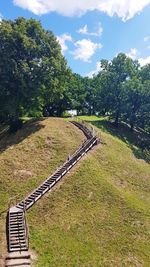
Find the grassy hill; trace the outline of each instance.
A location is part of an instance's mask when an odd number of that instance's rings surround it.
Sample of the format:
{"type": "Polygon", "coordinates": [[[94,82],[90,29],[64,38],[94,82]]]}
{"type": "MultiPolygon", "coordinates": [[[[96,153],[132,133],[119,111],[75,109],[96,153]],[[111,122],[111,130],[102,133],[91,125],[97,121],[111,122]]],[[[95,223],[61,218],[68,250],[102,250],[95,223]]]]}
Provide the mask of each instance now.
{"type": "MultiPolygon", "coordinates": [[[[53,192],[48,194],[28,212],[27,216],[30,235],[30,246],[37,256],[35,267],[67,267],[65,266],[74,267],[125,266],[150,267],[150,261],[150,167],[148,157],[142,153],[136,145],[135,140],[137,135],[130,134],[128,130],[123,128],[117,131],[105,120],[95,117],[81,117],[93,124],[103,143],[96,147],[82,159],[80,163],[70,172],[53,192]]],[[[16,134],[2,139],[1,144],[2,150],[0,158],[1,162],[0,171],[0,205],[1,213],[0,228],[1,234],[0,250],[3,255],[5,247],[5,214],[3,212],[7,207],[10,198],[16,195],[20,198],[28,193],[50,173],[65,160],[68,154],[73,152],[77,148],[84,138],[81,132],[72,125],[60,119],[47,119],[42,121],[27,122],[23,129],[16,134]]]]}
{"type": "MultiPolygon", "coordinates": [[[[5,266],[1,259],[5,254],[6,250],[5,235],[5,223],[6,211],[9,203],[16,204],[16,197],[19,201],[35,188],[42,181],[67,159],[68,155],[74,152],[85,138],[83,134],[74,126],[68,122],[66,122],[62,119],[42,119],[40,120],[32,120],[25,123],[24,127],[15,134],[7,135],[0,140],[0,212],[0,266],[5,266]]],[[[37,216],[35,220],[39,219],[37,216]]]]}

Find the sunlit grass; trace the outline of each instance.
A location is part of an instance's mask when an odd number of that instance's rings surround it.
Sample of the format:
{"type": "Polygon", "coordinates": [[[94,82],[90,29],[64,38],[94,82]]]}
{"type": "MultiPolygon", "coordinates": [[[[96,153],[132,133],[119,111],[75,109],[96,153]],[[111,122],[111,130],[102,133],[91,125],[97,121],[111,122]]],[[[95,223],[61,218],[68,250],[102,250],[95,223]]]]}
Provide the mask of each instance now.
{"type": "MultiPolygon", "coordinates": [[[[108,125],[104,123],[105,118],[82,116],[78,120],[85,120],[90,122],[90,127],[94,127],[101,140],[101,144],[93,149],[66,177],[57,189],[48,194],[31,209],[27,214],[30,236],[30,246],[37,255],[36,267],[90,267],[108,266],[117,267],[127,266],[150,267],[150,261],[150,166],[145,160],[136,157],[133,150],[128,141],[117,134],[117,130],[110,129],[108,125]]],[[[3,169],[1,166],[1,206],[6,207],[10,196],[16,194],[19,182],[20,197],[28,192],[37,184],[50,172],[64,160],[69,152],[72,151],[81,143],[83,136],[76,128],[68,123],[58,119],[50,119],[40,123],[47,125],[24,139],[21,143],[11,146],[2,153],[3,169]],[[29,177],[11,176],[15,168],[28,170],[35,174],[29,177]],[[50,135],[50,143],[44,143],[50,135]],[[57,144],[54,149],[55,142],[57,144]]],[[[3,227],[4,218],[3,215],[0,222],[3,227]]],[[[4,227],[1,234],[4,240],[4,227]]]]}

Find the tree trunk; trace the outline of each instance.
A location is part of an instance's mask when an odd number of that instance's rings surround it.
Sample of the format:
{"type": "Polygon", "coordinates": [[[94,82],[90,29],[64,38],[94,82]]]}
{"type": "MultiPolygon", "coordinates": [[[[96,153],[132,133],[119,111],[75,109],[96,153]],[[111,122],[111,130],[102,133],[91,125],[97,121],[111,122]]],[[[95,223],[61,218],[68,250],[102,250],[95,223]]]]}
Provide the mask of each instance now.
{"type": "Polygon", "coordinates": [[[131,128],[130,129],[132,133],[134,129],[134,123],[132,122],[130,124],[131,128]]]}
{"type": "Polygon", "coordinates": [[[88,116],[91,116],[92,115],[92,111],[91,106],[88,110],[88,116]]]}
{"type": "Polygon", "coordinates": [[[119,119],[119,111],[116,112],[116,113],[114,125],[117,127],[118,127],[119,119]]]}
{"type": "Polygon", "coordinates": [[[23,123],[21,119],[19,117],[20,113],[19,110],[19,106],[18,109],[17,107],[14,115],[11,119],[9,125],[9,130],[11,133],[15,133],[17,130],[22,128],[23,123]]]}
{"type": "Polygon", "coordinates": [[[144,129],[145,129],[145,119],[141,116],[142,117],[141,124],[141,128],[144,129]]]}

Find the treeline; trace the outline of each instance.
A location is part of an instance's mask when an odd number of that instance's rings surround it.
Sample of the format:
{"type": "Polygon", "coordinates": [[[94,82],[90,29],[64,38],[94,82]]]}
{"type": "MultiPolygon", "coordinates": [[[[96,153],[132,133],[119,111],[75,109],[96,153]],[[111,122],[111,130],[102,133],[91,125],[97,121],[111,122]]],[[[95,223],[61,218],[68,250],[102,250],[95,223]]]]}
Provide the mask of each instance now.
{"type": "Polygon", "coordinates": [[[124,121],[130,124],[132,131],[136,125],[150,132],[150,65],[141,68],[138,61],[134,61],[122,53],[118,54],[112,61],[101,60],[101,70],[94,78],[82,77],[77,74],[72,73],[71,69],[67,66],[67,62],[61,53],[61,49],[55,37],[51,31],[44,30],[38,20],[19,18],[15,21],[5,20],[2,21],[0,27],[0,122],[9,123],[12,127],[15,123],[16,127],[21,126],[20,117],[25,116],[62,116],[68,109],[76,109],[79,115],[87,114],[90,115],[96,114],[101,115],[106,115],[113,119],[116,127],[120,121],[124,121]]]}
{"type": "Polygon", "coordinates": [[[85,104],[84,106],[87,107],[87,112],[89,115],[92,114],[107,115],[114,120],[114,123],[117,127],[120,120],[126,122],[131,125],[131,130],[133,130],[135,126],[141,127],[143,129],[150,131],[150,64],[147,65],[141,68],[138,62],[133,60],[122,53],[120,53],[111,61],[101,60],[101,70],[97,76],[95,76],[91,79],[84,78],[85,89],[86,93],[85,104]]]}

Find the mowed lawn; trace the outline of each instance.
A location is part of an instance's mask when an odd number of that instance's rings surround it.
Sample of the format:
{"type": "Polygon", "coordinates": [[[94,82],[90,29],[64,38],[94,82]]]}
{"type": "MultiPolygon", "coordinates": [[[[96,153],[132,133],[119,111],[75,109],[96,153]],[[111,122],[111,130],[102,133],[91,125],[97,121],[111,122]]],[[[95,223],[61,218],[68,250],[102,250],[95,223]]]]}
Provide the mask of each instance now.
{"type": "MultiPolygon", "coordinates": [[[[72,124],[61,119],[56,119],[50,118],[48,119],[32,120],[25,123],[22,129],[15,134],[7,134],[2,138],[0,140],[0,266],[4,267],[4,259],[6,252],[5,229],[5,223],[6,213],[9,204],[16,204],[16,200],[19,201],[27,195],[46,178],[59,166],[65,161],[67,160],[69,154],[72,154],[79,146],[85,138],[83,134],[72,124]]],[[[37,214],[36,221],[40,219],[37,214]]]]}
{"type": "MultiPolygon", "coordinates": [[[[79,119],[88,121],[95,128],[95,132],[100,136],[101,143],[83,158],[78,164],[63,180],[57,188],[48,194],[31,209],[27,214],[30,237],[30,247],[37,257],[32,266],[39,267],[91,267],[104,266],[120,267],[125,266],[150,267],[150,165],[147,158],[144,159],[137,146],[130,142],[133,138],[128,141],[130,133],[119,134],[118,130],[113,130],[103,118],[94,117],[80,117],[79,119]]],[[[67,154],[73,152],[84,139],[82,133],[72,125],[60,119],[47,119],[38,123],[41,125],[46,125],[29,135],[17,144],[13,144],[2,152],[1,155],[3,162],[1,166],[0,178],[1,188],[1,210],[7,207],[9,198],[18,194],[20,198],[33,189],[43,178],[64,160],[67,154]],[[49,135],[57,144],[57,150],[52,142],[45,143],[49,135]],[[23,172],[18,174],[18,170],[27,170],[28,175],[23,172]],[[46,158],[43,157],[46,150],[46,158]],[[68,136],[69,144],[67,141],[68,136]]],[[[4,224],[5,212],[1,217],[1,231],[2,240],[4,240],[4,224]]],[[[25,130],[21,130],[23,135],[25,130]]],[[[1,242],[0,247],[4,244],[1,242]]]]}

